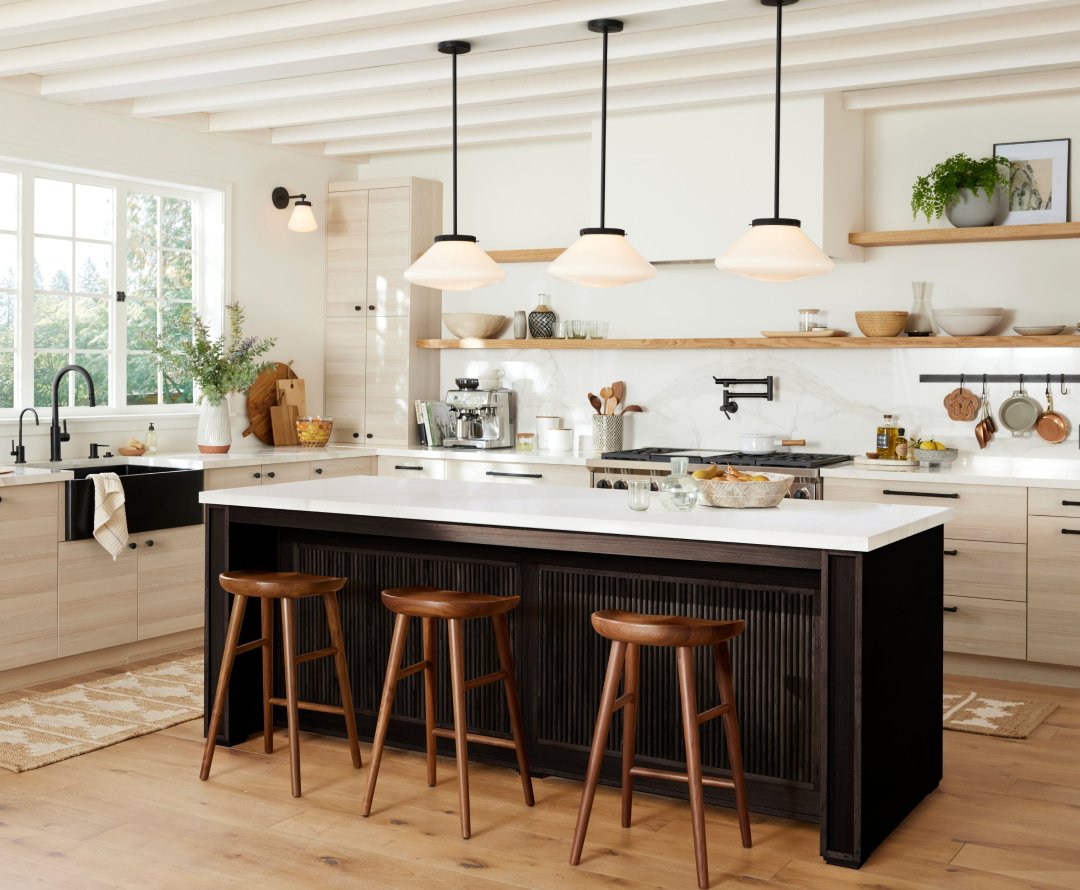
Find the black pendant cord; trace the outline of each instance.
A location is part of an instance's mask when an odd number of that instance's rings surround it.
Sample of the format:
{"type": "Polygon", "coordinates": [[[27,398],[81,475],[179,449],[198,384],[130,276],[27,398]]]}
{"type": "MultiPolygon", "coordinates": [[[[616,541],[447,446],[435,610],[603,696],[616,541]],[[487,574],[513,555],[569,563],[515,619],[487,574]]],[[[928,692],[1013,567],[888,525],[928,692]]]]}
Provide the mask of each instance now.
{"type": "Polygon", "coordinates": [[[457,53],[451,55],[452,61],[452,208],[453,234],[458,235],[458,179],[457,175],[458,169],[458,145],[457,132],[458,128],[457,107],[457,53]]]}
{"type": "Polygon", "coordinates": [[[601,153],[600,176],[600,228],[605,228],[606,224],[605,206],[606,202],[606,144],[608,69],[608,33],[605,29],[603,33],[602,91],[601,126],[601,153]]]}
{"type": "Polygon", "coordinates": [[[774,218],[780,218],[779,192],[780,186],[781,115],[781,69],[782,17],[783,1],[777,4],[777,20],[775,90],[774,127],[774,218]]]}

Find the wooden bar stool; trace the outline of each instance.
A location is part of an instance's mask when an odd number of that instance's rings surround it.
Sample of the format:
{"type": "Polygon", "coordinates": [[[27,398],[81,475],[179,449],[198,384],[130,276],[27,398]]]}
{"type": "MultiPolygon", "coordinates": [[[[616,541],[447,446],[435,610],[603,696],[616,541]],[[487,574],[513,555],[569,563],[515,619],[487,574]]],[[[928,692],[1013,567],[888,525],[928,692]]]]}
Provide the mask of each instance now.
{"type": "Polygon", "coordinates": [[[460,803],[462,837],[468,839],[471,834],[468,775],[467,743],[471,742],[515,749],[526,805],[534,806],[534,798],[527,758],[506,613],[518,606],[521,597],[465,593],[431,587],[420,586],[384,590],[381,595],[383,604],[396,615],[386,675],[371,755],[370,771],[362,809],[362,816],[369,816],[398,681],[423,670],[428,786],[436,784],[436,737],[455,739],[460,803]],[[466,691],[500,680],[503,682],[512,732],[512,740],[467,731],[466,691]],[[462,619],[491,617],[501,670],[466,681],[462,619]],[[436,640],[434,623],[435,619],[447,619],[454,726],[453,731],[436,727],[436,640]],[[411,617],[420,617],[422,624],[423,660],[407,667],[401,667],[411,617]]]}
{"type": "Polygon", "coordinates": [[[709,887],[704,816],[703,785],[734,789],[743,848],[752,845],[728,641],[744,631],[744,621],[714,621],[674,616],[648,615],[608,609],[592,614],[592,627],[612,642],[569,864],[579,864],[614,711],[624,707],[622,766],[622,827],[630,827],[634,776],[688,783],[699,888],[709,887]],[[687,768],[684,773],[634,766],[639,680],[640,646],[675,647],[687,768]],[[731,780],[702,775],[699,725],[722,716],[731,770],[731,780]],[[693,648],[707,645],[712,647],[721,704],[704,712],[698,713],[693,648]],[[619,679],[623,677],[623,694],[618,696],[619,679]]]}
{"type": "Polygon", "coordinates": [[[290,572],[237,571],[220,574],[220,586],[234,596],[219,677],[209,723],[200,776],[203,781],[209,776],[226,695],[236,657],[257,648],[262,649],[262,695],[264,722],[264,749],[267,754],[273,753],[273,705],[286,706],[293,797],[301,797],[298,709],[343,715],[354,768],[362,766],[351,693],[337,593],[348,579],[290,572]],[[334,656],[342,704],[337,706],[299,701],[297,694],[297,666],[308,661],[334,656]],[[320,595],[323,601],[331,643],[330,647],[301,655],[296,655],[296,599],[320,595]],[[273,697],[273,600],[280,600],[286,695],[284,699],[273,697]],[[247,643],[238,644],[248,598],[259,598],[261,607],[261,638],[247,643]]]}

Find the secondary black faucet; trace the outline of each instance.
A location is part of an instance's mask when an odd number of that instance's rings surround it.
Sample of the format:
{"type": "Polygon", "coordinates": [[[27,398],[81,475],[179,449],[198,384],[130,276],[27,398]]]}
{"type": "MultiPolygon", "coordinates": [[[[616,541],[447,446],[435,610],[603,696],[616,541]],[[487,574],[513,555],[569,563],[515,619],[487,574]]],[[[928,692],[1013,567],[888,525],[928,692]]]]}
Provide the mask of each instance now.
{"type": "Polygon", "coordinates": [[[15,457],[14,464],[21,464],[26,463],[25,454],[25,447],[23,443],[23,418],[28,411],[34,414],[35,421],[35,425],[40,425],[39,415],[34,408],[29,407],[23,409],[19,416],[18,446],[13,442],[10,454],[15,457]]]}
{"type": "Polygon", "coordinates": [[[78,372],[84,377],[88,384],[89,403],[91,407],[96,406],[94,383],[90,374],[84,367],[77,365],[66,365],[58,370],[55,375],[52,384],[51,423],[50,430],[50,461],[57,462],[62,461],[61,450],[61,443],[70,440],[70,435],[66,429],[66,420],[62,432],[60,427],[58,401],[58,390],[63,377],[69,372],[78,372]]]}

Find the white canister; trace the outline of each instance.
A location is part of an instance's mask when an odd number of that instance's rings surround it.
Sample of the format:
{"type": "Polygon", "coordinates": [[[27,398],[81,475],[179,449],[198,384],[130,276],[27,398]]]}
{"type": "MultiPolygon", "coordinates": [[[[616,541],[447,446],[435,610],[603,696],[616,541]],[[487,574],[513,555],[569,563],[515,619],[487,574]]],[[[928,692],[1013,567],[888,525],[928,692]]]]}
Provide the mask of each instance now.
{"type": "Polygon", "coordinates": [[[513,319],[513,331],[515,339],[526,339],[527,331],[527,317],[524,310],[519,310],[514,312],[513,319]]]}
{"type": "Polygon", "coordinates": [[[537,436],[537,447],[541,450],[547,450],[546,438],[546,434],[549,430],[557,428],[561,426],[561,417],[557,416],[550,416],[540,415],[535,417],[535,428],[537,436]]]}
{"type": "Polygon", "coordinates": [[[574,433],[573,429],[556,427],[557,428],[548,429],[544,434],[542,449],[550,452],[563,453],[569,452],[573,449],[574,433]]]}

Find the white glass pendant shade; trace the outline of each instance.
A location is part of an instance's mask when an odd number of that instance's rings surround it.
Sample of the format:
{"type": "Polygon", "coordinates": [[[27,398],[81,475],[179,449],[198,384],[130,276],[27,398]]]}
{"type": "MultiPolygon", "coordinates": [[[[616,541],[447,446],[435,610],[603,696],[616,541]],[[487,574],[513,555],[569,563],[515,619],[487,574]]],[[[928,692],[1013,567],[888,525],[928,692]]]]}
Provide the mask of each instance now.
{"type": "Polygon", "coordinates": [[[404,276],[410,283],[435,289],[448,290],[469,290],[500,282],[506,279],[506,272],[480,248],[472,236],[438,236],[432,246],[405,271],[404,276]]]}
{"type": "Polygon", "coordinates": [[[826,274],[833,269],[834,263],[802,230],[797,223],[778,224],[766,222],[756,223],[715,262],[716,268],[745,277],[765,281],[787,281],[826,274]]]}
{"type": "Polygon", "coordinates": [[[309,232],[316,231],[318,227],[312,209],[311,203],[306,201],[301,200],[296,202],[287,226],[289,230],[297,232],[309,232]]]}
{"type": "Polygon", "coordinates": [[[613,287],[651,279],[656,276],[656,269],[641,256],[627,240],[621,229],[582,229],[580,238],[548,266],[548,272],[554,277],[568,282],[596,288],[613,287]]]}

